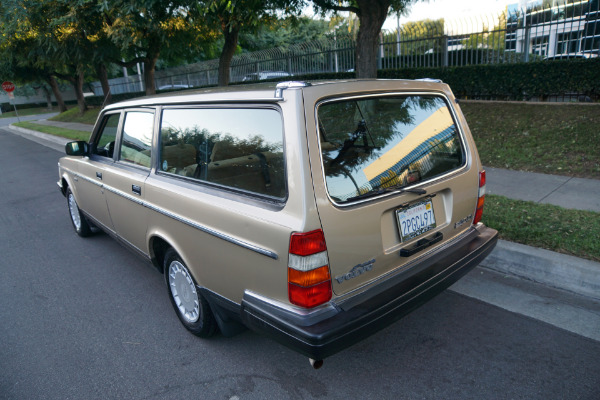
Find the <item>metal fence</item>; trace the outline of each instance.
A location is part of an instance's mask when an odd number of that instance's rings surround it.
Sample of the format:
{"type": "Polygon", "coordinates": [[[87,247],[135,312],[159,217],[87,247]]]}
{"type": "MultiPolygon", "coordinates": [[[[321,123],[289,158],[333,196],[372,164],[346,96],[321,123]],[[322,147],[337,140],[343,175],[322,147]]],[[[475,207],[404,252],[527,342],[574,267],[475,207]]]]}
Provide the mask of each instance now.
{"type": "MultiPolygon", "coordinates": [[[[566,58],[594,58],[600,56],[600,16],[598,0],[585,1],[567,0],[520,9],[516,5],[499,14],[449,21],[442,20],[406,23],[395,31],[381,32],[378,59],[378,69],[393,69],[409,67],[436,67],[525,62],[566,58]]],[[[333,33],[324,38],[284,48],[280,47],[251,53],[244,53],[233,57],[230,72],[230,82],[236,82],[315,73],[354,71],[354,59],[355,39],[352,35],[341,35],[333,33]]],[[[156,89],[172,89],[216,85],[218,77],[218,59],[155,72],[156,89]]],[[[110,80],[111,92],[115,94],[143,90],[143,80],[138,75],[110,80]]],[[[102,90],[98,81],[91,84],[95,94],[102,95],[102,90]]]]}

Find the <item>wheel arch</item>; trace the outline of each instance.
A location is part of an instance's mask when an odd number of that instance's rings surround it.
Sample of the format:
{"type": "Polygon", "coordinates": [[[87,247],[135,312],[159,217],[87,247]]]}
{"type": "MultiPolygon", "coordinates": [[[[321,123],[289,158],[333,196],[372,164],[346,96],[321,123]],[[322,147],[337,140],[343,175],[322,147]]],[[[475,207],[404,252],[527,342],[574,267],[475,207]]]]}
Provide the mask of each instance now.
{"type": "Polygon", "coordinates": [[[160,273],[164,274],[164,259],[166,253],[169,248],[175,248],[169,242],[162,237],[157,235],[152,235],[149,240],[149,249],[151,262],[160,273]]]}
{"type": "MultiPolygon", "coordinates": [[[[186,265],[190,265],[189,264],[183,252],[175,245],[175,241],[169,239],[157,232],[154,233],[149,236],[149,253],[151,262],[159,272],[166,276],[164,268],[165,255],[168,249],[172,248],[181,258],[186,265]]],[[[199,283],[198,277],[194,275],[191,270],[189,271],[198,285],[199,283]]]]}

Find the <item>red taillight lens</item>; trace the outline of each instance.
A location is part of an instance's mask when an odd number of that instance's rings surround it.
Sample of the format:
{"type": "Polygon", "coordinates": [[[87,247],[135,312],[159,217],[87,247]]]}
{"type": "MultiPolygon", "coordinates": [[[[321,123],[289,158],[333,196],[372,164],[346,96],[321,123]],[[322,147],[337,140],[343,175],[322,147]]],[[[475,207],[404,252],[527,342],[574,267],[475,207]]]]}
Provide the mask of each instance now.
{"type": "Polygon", "coordinates": [[[293,233],[290,238],[290,242],[288,266],[288,293],[290,302],[295,305],[307,308],[315,307],[330,300],[332,296],[332,284],[328,261],[327,249],[323,232],[321,229],[304,233],[293,233]]]}
{"type": "Polygon", "coordinates": [[[485,193],[486,175],[485,170],[481,170],[479,174],[479,187],[477,204],[475,214],[473,221],[473,224],[476,224],[480,222],[482,217],[483,209],[485,201],[485,193]]]}
{"type": "Polygon", "coordinates": [[[323,231],[319,229],[310,232],[302,233],[294,233],[291,235],[289,252],[292,254],[302,256],[306,256],[326,251],[326,246],[323,231]]]}
{"type": "Polygon", "coordinates": [[[292,283],[288,283],[288,287],[289,299],[292,304],[307,308],[311,308],[324,303],[330,300],[332,295],[331,281],[329,280],[313,286],[307,287],[298,286],[292,283]]]}

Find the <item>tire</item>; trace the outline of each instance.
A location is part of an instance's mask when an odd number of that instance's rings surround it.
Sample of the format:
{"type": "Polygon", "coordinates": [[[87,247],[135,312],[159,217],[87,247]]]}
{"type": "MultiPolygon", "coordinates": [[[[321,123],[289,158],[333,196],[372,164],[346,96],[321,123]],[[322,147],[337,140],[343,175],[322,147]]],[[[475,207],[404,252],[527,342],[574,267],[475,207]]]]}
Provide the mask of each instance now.
{"type": "Polygon", "coordinates": [[[70,217],[74,228],[77,234],[82,237],[89,237],[92,233],[91,227],[86,218],[81,212],[79,208],[75,198],[70,188],[67,188],[66,198],[70,217]]]}
{"type": "Polygon", "coordinates": [[[217,324],[209,305],[205,298],[201,295],[197,289],[197,285],[186,266],[177,253],[171,248],[165,254],[164,268],[170,299],[174,309],[179,319],[186,329],[195,335],[200,337],[207,338],[212,336],[216,333],[217,324]]]}

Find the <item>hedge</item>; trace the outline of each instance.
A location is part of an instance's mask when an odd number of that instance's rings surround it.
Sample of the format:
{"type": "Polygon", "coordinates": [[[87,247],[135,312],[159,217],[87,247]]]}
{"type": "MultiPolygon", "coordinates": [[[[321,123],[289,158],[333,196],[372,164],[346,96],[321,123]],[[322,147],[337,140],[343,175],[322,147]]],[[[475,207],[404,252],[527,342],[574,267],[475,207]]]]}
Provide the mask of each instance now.
{"type": "Polygon", "coordinates": [[[378,71],[378,78],[395,78],[414,79],[427,77],[440,79],[449,84],[456,96],[463,98],[489,97],[511,100],[526,100],[532,97],[544,98],[550,96],[574,93],[596,99],[600,98],[600,59],[558,60],[511,64],[497,64],[439,68],[418,68],[378,71]]]}
{"type": "MultiPolygon", "coordinates": [[[[439,79],[449,84],[457,97],[464,98],[493,98],[509,100],[526,100],[532,97],[544,98],[549,96],[570,94],[574,93],[596,99],[600,98],[600,58],[593,59],[558,60],[511,64],[495,64],[452,67],[420,68],[409,68],[382,70],[378,70],[378,78],[385,79],[408,79],[431,78],[439,79]]],[[[354,73],[323,73],[298,76],[293,77],[298,80],[335,79],[346,79],[354,77],[354,73]]]]}

